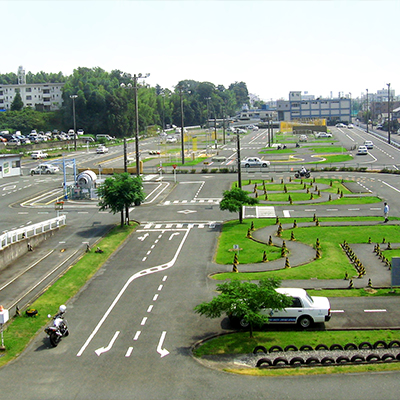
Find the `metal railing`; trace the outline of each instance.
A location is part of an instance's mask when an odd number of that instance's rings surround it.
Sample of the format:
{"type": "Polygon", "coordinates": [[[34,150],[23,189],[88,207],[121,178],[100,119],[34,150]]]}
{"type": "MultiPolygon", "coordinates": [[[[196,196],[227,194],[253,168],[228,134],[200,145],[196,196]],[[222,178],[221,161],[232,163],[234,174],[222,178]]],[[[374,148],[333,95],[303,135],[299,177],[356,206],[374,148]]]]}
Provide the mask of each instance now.
{"type": "Polygon", "coordinates": [[[57,228],[62,225],[65,225],[66,221],[66,215],[62,215],[42,222],[30,225],[10,231],[0,235],[0,250],[7,246],[17,242],[44,232],[52,230],[57,228]]]}

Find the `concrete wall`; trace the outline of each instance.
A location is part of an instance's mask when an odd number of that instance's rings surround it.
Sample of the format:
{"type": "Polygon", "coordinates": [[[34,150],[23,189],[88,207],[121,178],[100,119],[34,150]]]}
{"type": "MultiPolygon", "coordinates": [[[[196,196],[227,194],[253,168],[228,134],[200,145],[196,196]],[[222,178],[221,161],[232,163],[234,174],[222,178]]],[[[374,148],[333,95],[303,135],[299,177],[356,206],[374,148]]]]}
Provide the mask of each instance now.
{"type": "Polygon", "coordinates": [[[3,248],[0,252],[0,271],[6,267],[14,261],[28,252],[28,242],[34,249],[38,246],[44,241],[53,236],[61,228],[57,228],[50,230],[25,239],[19,241],[8,246],[3,248]]]}

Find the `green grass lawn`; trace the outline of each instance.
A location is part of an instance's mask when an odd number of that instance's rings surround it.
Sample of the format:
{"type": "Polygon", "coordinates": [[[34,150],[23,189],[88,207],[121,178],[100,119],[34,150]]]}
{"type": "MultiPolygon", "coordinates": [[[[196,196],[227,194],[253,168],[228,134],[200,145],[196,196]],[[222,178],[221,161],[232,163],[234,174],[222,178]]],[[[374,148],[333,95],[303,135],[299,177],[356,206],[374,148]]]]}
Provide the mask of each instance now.
{"type": "MultiPolygon", "coordinates": [[[[383,238],[389,238],[392,243],[400,243],[400,231],[396,225],[375,225],[347,226],[345,221],[378,221],[382,218],[365,218],[359,217],[354,219],[338,218],[324,218],[320,220],[320,224],[323,222],[329,224],[329,221],[342,221],[344,226],[314,226],[292,228],[294,219],[280,219],[281,225],[289,224],[289,227],[284,229],[281,237],[289,244],[292,231],[296,240],[315,248],[315,243],[319,238],[321,258],[294,268],[263,272],[245,273],[240,273],[240,263],[238,273],[224,273],[213,275],[213,279],[220,280],[230,279],[235,280],[257,280],[272,276],[282,279],[343,279],[347,272],[352,277],[356,272],[340,245],[345,240],[349,243],[368,243],[369,237],[373,243],[381,243],[383,238]]],[[[217,263],[228,264],[233,263],[233,254],[229,250],[236,244],[243,249],[239,253],[239,262],[243,264],[261,263],[264,250],[269,260],[273,260],[281,257],[280,247],[259,243],[247,238],[247,233],[251,226],[251,220],[246,220],[241,224],[236,221],[231,221],[224,224],[220,238],[215,259],[217,263]]],[[[255,229],[275,225],[275,220],[270,219],[264,220],[255,220],[255,229]]],[[[296,220],[297,224],[304,222],[310,222],[312,218],[296,220]]],[[[389,250],[394,255],[398,250],[389,250]]],[[[282,267],[284,264],[284,258],[282,258],[282,267]]],[[[290,252],[288,256],[290,261],[290,252]]]]}

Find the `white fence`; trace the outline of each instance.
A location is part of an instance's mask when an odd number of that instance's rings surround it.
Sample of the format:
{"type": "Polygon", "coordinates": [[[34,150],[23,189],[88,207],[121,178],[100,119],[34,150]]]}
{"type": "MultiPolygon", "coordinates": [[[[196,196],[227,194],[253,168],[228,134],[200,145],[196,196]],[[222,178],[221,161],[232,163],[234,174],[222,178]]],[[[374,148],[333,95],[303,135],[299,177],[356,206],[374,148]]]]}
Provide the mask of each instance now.
{"type": "Polygon", "coordinates": [[[10,231],[0,235],[0,250],[7,246],[17,242],[44,232],[52,230],[57,228],[62,225],[65,225],[66,221],[66,215],[62,215],[49,220],[48,220],[35,224],[29,225],[25,227],[10,231]]]}

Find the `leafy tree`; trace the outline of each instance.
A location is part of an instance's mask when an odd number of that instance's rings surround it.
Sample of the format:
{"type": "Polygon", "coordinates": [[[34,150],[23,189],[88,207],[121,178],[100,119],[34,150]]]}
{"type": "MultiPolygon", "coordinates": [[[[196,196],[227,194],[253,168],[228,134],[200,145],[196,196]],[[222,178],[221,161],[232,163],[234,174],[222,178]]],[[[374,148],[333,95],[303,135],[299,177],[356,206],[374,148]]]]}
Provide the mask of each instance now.
{"type": "Polygon", "coordinates": [[[273,278],[269,278],[264,280],[260,280],[258,284],[250,282],[232,281],[217,285],[217,291],[220,293],[209,302],[204,302],[198,305],[194,308],[195,312],[210,318],[219,318],[224,313],[243,319],[249,324],[250,332],[250,337],[253,337],[253,327],[262,325],[268,323],[268,316],[260,314],[261,309],[266,308],[270,308],[274,310],[281,310],[290,305],[292,301],[290,297],[279,293],[275,289],[280,286],[280,280],[273,278]]]}
{"type": "Polygon", "coordinates": [[[223,192],[223,198],[220,203],[220,210],[227,210],[231,212],[239,212],[239,223],[242,223],[243,219],[242,214],[242,207],[245,205],[254,205],[258,203],[258,199],[250,197],[247,192],[239,188],[234,188],[223,192]]]}
{"type": "Polygon", "coordinates": [[[22,100],[21,96],[19,92],[16,92],[15,96],[14,97],[13,101],[11,105],[11,110],[14,111],[19,111],[23,109],[24,104],[22,100]]]}
{"type": "MultiPolygon", "coordinates": [[[[97,188],[98,194],[100,199],[98,204],[101,211],[108,209],[115,214],[119,211],[121,214],[121,226],[124,226],[124,209],[128,210],[133,204],[138,205],[144,200],[145,196],[142,187],[142,181],[140,177],[132,177],[129,173],[114,174],[112,177],[107,178],[102,185],[97,188]]],[[[126,223],[129,224],[129,214],[126,212],[126,223]]]]}

